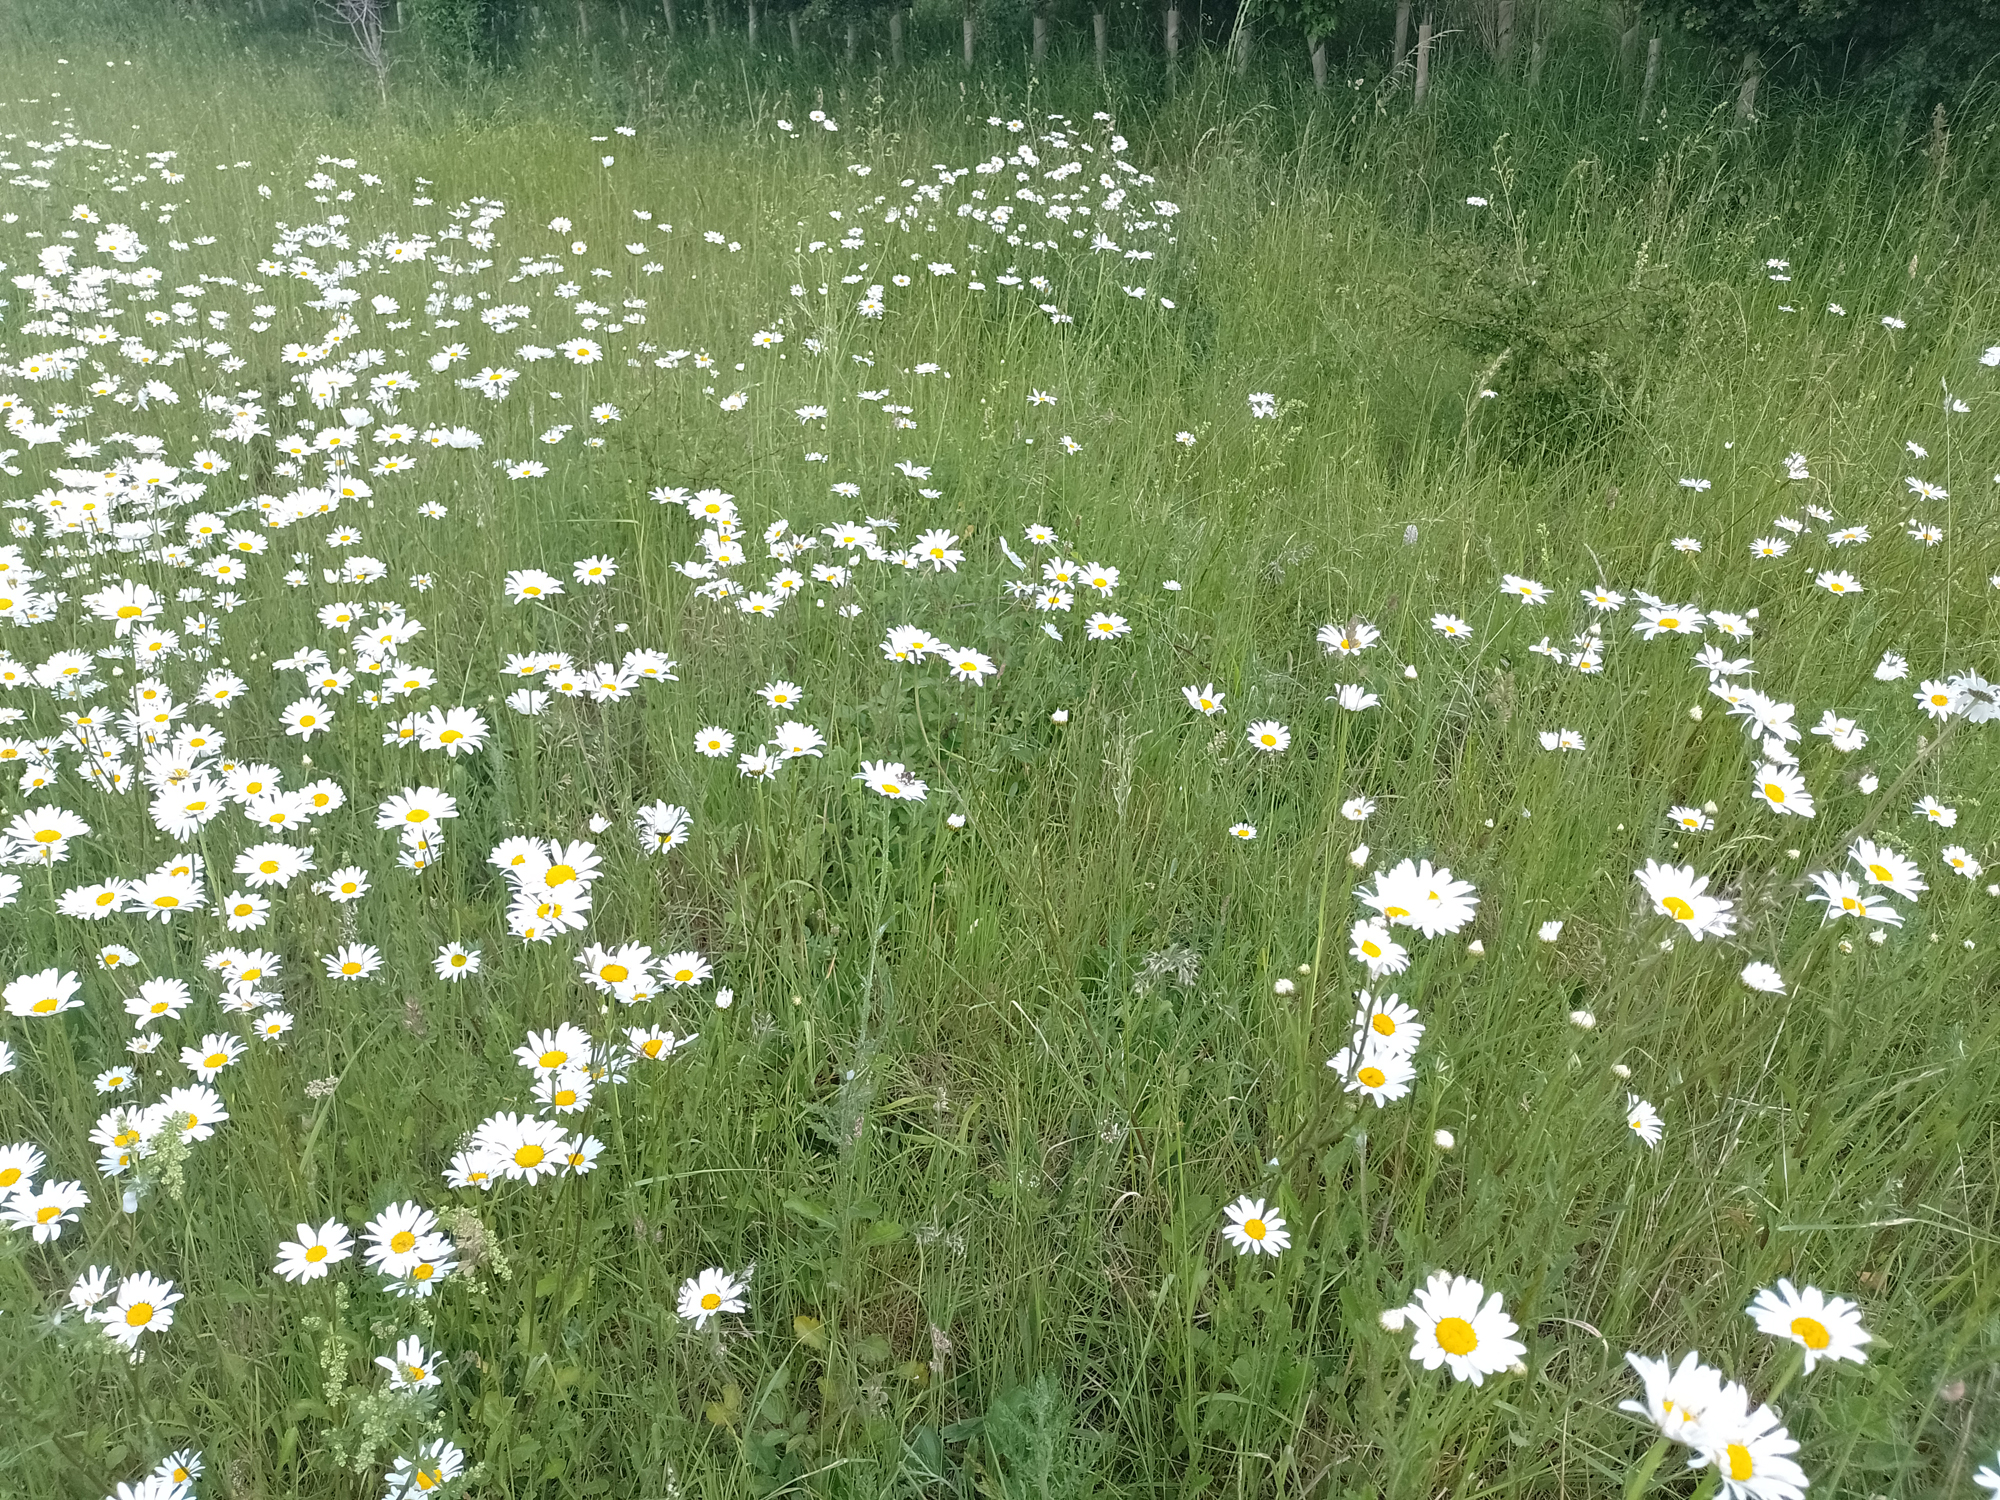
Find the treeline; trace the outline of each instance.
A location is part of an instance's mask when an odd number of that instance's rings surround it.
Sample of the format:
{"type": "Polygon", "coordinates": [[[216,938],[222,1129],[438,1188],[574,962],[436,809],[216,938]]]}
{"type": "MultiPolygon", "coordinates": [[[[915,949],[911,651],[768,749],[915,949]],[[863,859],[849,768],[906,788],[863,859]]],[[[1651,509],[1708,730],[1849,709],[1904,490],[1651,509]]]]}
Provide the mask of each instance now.
{"type": "Polygon", "coordinates": [[[1306,70],[1321,89],[1334,77],[1397,75],[1422,103],[1445,37],[1473,47],[1489,66],[1536,85],[1554,48],[1615,42],[1619,61],[1643,73],[1642,98],[1651,98],[1668,46],[1703,54],[1737,86],[1737,116],[1754,117],[1763,80],[1778,73],[1819,90],[1887,87],[1911,99],[1957,91],[2000,73],[2000,0],[1566,0],[1143,0],[559,0],[178,0],[183,6],[238,15],[268,28],[307,21],[346,33],[381,73],[395,52],[416,48],[435,60],[494,65],[557,37],[600,48],[705,41],[800,54],[814,48],[853,63],[865,52],[899,68],[948,44],[967,70],[1001,59],[1046,65],[1054,48],[1091,59],[1100,70],[1141,53],[1172,72],[1193,49],[1219,49],[1239,72],[1306,70]]]}

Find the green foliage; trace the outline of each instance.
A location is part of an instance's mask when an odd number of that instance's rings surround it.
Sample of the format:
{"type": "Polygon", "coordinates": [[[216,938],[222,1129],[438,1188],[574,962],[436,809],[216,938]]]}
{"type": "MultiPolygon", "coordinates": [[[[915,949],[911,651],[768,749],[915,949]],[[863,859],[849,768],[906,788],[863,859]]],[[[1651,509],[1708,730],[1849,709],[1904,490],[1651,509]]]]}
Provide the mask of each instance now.
{"type": "Polygon", "coordinates": [[[2000,50],[2000,0],[1841,0],[1653,0],[1652,13],[1699,36],[1736,51],[1760,51],[1774,58],[1788,49],[1799,49],[1802,61],[1815,75],[1831,79],[1874,73],[1932,94],[1985,73],[2000,50]]]}
{"type": "MultiPolygon", "coordinates": [[[[230,50],[218,23],[104,30],[14,0],[6,131],[44,131],[55,76],[84,136],[180,149],[182,216],[222,242],[188,249],[174,276],[246,276],[248,225],[326,215],[299,186],[321,153],[508,202],[508,229],[568,215],[592,245],[623,243],[640,202],[668,220],[647,336],[739,357],[813,263],[794,247],[858,189],[986,153],[980,119],[1112,108],[1184,215],[1146,280],[1182,301],[1177,321],[1128,317],[1128,264],[1077,294],[1074,326],[982,307],[920,278],[880,325],[826,317],[845,397],[857,354],[902,395],[918,360],[946,359],[908,445],[836,403],[834,452],[927,456],[946,481],[937,519],[984,545],[1043,519],[1079,554],[1123,565],[1143,629],[1119,649],[1049,642],[998,600],[993,571],[881,587],[867,613],[1006,648],[988,691],[894,680],[826,618],[759,635],[685,606],[686,526],[644,498],[654,483],[710,483],[815,517],[831,475],[795,464],[803,324],[745,413],[661,376],[599,457],[536,490],[482,468],[553,421],[431,382],[494,442],[441,488],[456,530],[419,531],[393,490],[362,524],[439,576],[416,604],[451,690],[482,703],[508,650],[670,645],[683,682],[623,714],[564,699],[531,729],[492,706],[498,753],[447,767],[465,807],[456,848],[423,885],[385,869],[367,912],[408,986],[384,993],[287,974],[298,1033],[230,1078],[232,1122],[127,1218],[111,1196],[53,1247],[0,1230],[0,1492],[97,1500],[183,1442],[208,1452],[202,1496],[375,1500],[384,1448],[429,1421],[467,1448],[480,1496],[1377,1496],[1615,1494],[1645,1450],[1621,1353],[1699,1348],[1768,1391],[1780,1367],[1741,1315],[1750,1290],[1784,1273],[1859,1298],[1880,1341],[1867,1368],[1817,1371],[1783,1398],[1820,1492],[1916,1499],[1957,1486],[2000,1438],[2000,1116],[1992,897],[1946,876],[1891,941],[1844,951],[1789,887],[1890,807],[1830,773],[1820,817],[1782,830],[1740,803],[1747,752],[1679,648],[1618,650],[1589,682],[1529,654],[1585,582],[1762,609],[1757,681],[1803,704],[1864,705],[1885,789],[1964,793],[1961,836],[1992,867],[1999,759],[1966,725],[1938,737],[1866,669],[1886,649],[1994,670],[2000,393],[1971,360],[2000,324],[1989,114],[1953,112],[1958,152],[1912,158],[1871,100],[1809,101],[1762,134],[1712,129],[1724,86],[1671,74],[1643,139],[1596,55],[1552,61],[1542,96],[1468,79],[1411,121],[1388,94],[1299,98],[1277,74],[1240,83],[1190,50],[1172,95],[1149,73],[963,76],[947,46],[894,82],[694,44],[585,57],[564,32],[445,88],[412,82],[384,110],[323,52],[230,50]],[[422,1326],[451,1359],[433,1407],[383,1403],[372,1359],[414,1316],[363,1276],[303,1289],[273,1282],[272,1249],[297,1220],[447,1198],[438,1173],[517,1068],[509,1050],[576,1000],[566,959],[496,940],[476,981],[432,982],[426,955],[501,899],[483,847],[510,832],[577,835],[597,812],[613,820],[596,929],[729,956],[736,1004],[673,1013],[701,1042],[597,1116],[608,1164],[546,1193],[459,1194],[446,1219],[465,1266],[422,1326]],[[1481,884],[1480,953],[1441,943],[1397,982],[1432,1025],[1420,1089],[1386,1111],[1344,1105],[1323,1067],[1351,1017],[1352,846],[1435,857],[1481,884]],[[1438,1265],[1481,1273],[1523,1325],[1528,1369],[1471,1392],[1419,1371],[1376,1319],[1438,1265]],[[746,684],[798,673],[836,743],[826,765],[764,789],[689,751],[695,726],[744,714],[746,684]],[[177,1324],[136,1367],[57,1305],[78,1266],[188,1268],[177,1324]],[[1748,557],[1772,514],[1811,502],[1878,524],[1863,598],[1836,602],[1748,557]],[[1697,861],[1756,918],[1742,946],[1677,944],[1632,897],[1628,870],[1650,856],[1697,861]],[[967,789],[965,830],[860,803],[847,782],[857,747],[909,746],[939,788],[967,789]],[[1363,614],[1384,627],[1395,713],[1339,717],[1314,626],[1363,614]],[[603,609],[537,618],[494,597],[499,570],[597,553],[626,564],[603,609]],[[694,1333],[673,1314],[681,1276],[755,1263],[750,1313],[727,1336],[694,1333]],[[1239,1262],[1216,1239],[1222,1206],[1244,1191],[1271,1197],[1298,1235],[1278,1262],[1239,1262]],[[1947,549],[1904,542],[1906,440],[1928,444],[1953,495],[1947,549]],[[621,839],[630,807],[663,795],[697,807],[699,838],[671,860],[643,864],[621,839]],[[1301,738],[1282,769],[1243,760],[1242,722],[1291,715],[1301,738]],[[1618,1123],[1630,1087],[1669,1111],[1667,1141],[1642,1155],[1618,1123]],[[112,92],[55,62],[116,41],[136,62],[112,92]],[[1803,952],[1792,995],[1748,995],[1744,959],[1803,952]],[[1503,569],[1545,577],[1563,596],[1540,613],[1493,596],[1503,569]],[[1665,808],[1715,798],[1723,827],[1675,845],[1665,808]],[[1173,691],[1211,679],[1231,695],[1221,739],[1173,691]],[[844,128],[779,142],[763,122],[818,107],[844,128]],[[1478,633],[1466,650],[1428,628],[1431,607],[1465,608],[1478,633]],[[1588,727],[1588,758],[1543,753],[1538,728],[1588,727]],[[1358,789],[1383,804],[1358,830],[1336,811],[1358,789]],[[1822,478],[1780,488],[1794,446],[1822,478]],[[1246,416],[1247,391],[1282,397],[1271,421],[1246,416]]],[[[90,1179],[91,1071],[123,1057],[130,1026],[90,1013],[0,1084],[0,1140],[59,1140],[65,1173],[90,1179]]],[[[7,973],[90,962],[95,942],[6,911],[7,973]]],[[[411,775],[358,710],[320,758],[356,787],[411,775]]],[[[243,606],[271,653],[316,637],[310,612],[273,580],[243,606]]],[[[271,722],[289,693],[260,676],[240,718],[244,755],[296,755],[271,722]]],[[[190,399],[167,412],[96,414],[195,449],[214,424],[190,399]]],[[[286,951],[306,956],[343,933],[322,902],[285,924],[286,951]]],[[[300,288],[272,279],[287,340],[324,330],[300,288]]],[[[120,934],[172,973],[199,960],[136,922],[120,934]]],[[[105,843],[151,838],[134,798],[104,822],[105,843]]],[[[3,228],[10,277],[43,248],[3,228]]],[[[39,223],[69,206],[14,188],[39,223]]]]}
{"type": "Polygon", "coordinates": [[[1626,424],[1643,419],[1644,380],[1654,365],[1682,344],[1688,315],[1687,292],[1667,267],[1641,260],[1623,286],[1605,286],[1545,260],[1525,258],[1521,245],[1503,237],[1447,248],[1420,290],[1442,332],[1477,361],[1483,374],[1481,389],[1493,391],[1490,420],[1517,459],[1540,450],[1551,456],[1574,456],[1614,440],[1626,424]]]}
{"type": "Polygon", "coordinates": [[[502,37],[511,34],[516,17],[512,14],[515,0],[403,0],[403,10],[413,35],[435,58],[457,65],[474,65],[491,61],[502,37]]]}
{"type": "Polygon", "coordinates": [[[1099,1488],[1095,1478],[1105,1442],[1102,1435],[1078,1427],[1074,1400],[1054,1375],[1044,1372],[1028,1383],[1000,1391],[976,1427],[986,1461],[979,1473],[978,1492],[992,1500],[1087,1500],[1099,1488]]]}

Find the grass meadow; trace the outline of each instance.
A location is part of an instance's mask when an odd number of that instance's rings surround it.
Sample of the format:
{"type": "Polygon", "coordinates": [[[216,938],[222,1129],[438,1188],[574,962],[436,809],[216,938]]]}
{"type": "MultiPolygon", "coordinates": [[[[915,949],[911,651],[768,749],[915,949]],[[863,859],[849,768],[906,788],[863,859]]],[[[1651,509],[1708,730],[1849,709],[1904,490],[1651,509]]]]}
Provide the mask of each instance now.
{"type": "Polygon", "coordinates": [[[18,1169],[0,1244],[0,1492],[26,1496],[1139,1496],[1792,1495],[1963,1496],[2000,1449],[1999,861],[2000,293],[1990,103],[1910,123],[1866,101],[1780,96],[1740,127],[1729,82],[1671,68],[1645,121],[1609,42],[1555,57],[1539,89],[1444,67],[1422,112],[1380,68],[1312,90],[1192,54],[1171,90],[1143,62],[961,71],[942,43],[904,70],[692,40],[551,40],[504,74],[368,73],[329,45],[13,0],[0,67],[1,699],[2,1166],[18,1169]],[[1628,1351],[1719,1371],[1706,1440],[1645,1402],[1628,1351]],[[1745,1315],[1779,1278],[1853,1303],[1802,1343],[1745,1315]],[[1437,1271],[1475,1278],[1513,1324],[1421,1298],[1437,1271]]]}

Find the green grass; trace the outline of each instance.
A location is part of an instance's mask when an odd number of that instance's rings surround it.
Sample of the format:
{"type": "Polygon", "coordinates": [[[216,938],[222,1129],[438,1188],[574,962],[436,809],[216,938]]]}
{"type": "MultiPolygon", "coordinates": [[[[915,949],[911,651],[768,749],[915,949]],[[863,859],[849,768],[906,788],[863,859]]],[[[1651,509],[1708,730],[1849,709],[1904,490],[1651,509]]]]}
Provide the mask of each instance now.
{"type": "MultiPolygon", "coordinates": [[[[429,453],[373,505],[273,536],[220,638],[249,692],[212,718],[236,754],[347,789],[347,810],[313,826],[319,868],[369,867],[376,888],[354,908],[294,887],[263,932],[227,937],[212,916],[162,925],[47,918],[51,889],[143,871],[177,848],[147,818],[66,776],[51,795],[94,830],[51,879],[29,868],[0,929],[0,973],[84,974],[86,1005],[53,1021],[8,1020],[0,1141],[34,1140],[94,1201],[48,1246],[0,1231],[0,1491],[103,1495],[191,1444],[207,1454],[202,1497],[375,1496],[395,1455],[448,1436],[478,1465],[470,1492],[497,1495],[1600,1495],[1619,1492],[1649,1444],[1624,1351],[1698,1350],[1762,1399],[1777,1398],[1817,1494],[1966,1494],[1999,1441],[1995,899],[1936,852],[1953,839],[1995,866],[1993,726],[1920,716],[1921,676],[1996,670],[2000,340],[1991,150],[1975,109],[1943,160],[1903,144],[1867,101],[1798,101],[1750,131],[1725,129],[1730,93],[1674,75],[1662,125],[1633,130],[1629,83],[1581,53],[1532,102],[1515,85],[1447,74],[1429,112],[1339,89],[1327,101],[1196,62],[1170,95],[1134,67],[1103,85],[1061,69],[1033,89],[1033,110],[1110,111],[1180,213],[1138,304],[1081,248],[1041,258],[1074,324],[965,287],[963,220],[938,227],[960,277],[918,278],[878,324],[803,254],[831,210],[1014,143],[986,114],[1031,116],[1026,77],[941,63],[895,77],[701,47],[625,56],[556,44],[510,71],[447,88],[411,66],[378,108],[368,79],[332,51],[286,53],[210,22],[147,31],[138,44],[40,9],[7,11],[0,131],[45,139],[58,112],[120,151],[179,150],[171,229],[62,154],[48,188],[5,187],[7,275],[32,270],[75,201],[126,219],[174,284],[251,275],[322,154],[354,158],[390,186],[349,203],[356,244],[481,194],[505,200],[492,270],[452,287],[536,304],[535,322],[431,333],[411,269],[389,286],[417,323],[381,332],[357,284],[364,343],[424,381],[403,416],[478,427],[479,454],[429,453]],[[290,1038],[256,1044],[216,1084],[233,1117],[131,1216],[86,1142],[104,1102],[90,1086],[131,1035],[95,953],[108,940],[199,997],[144,1065],[142,1100],[185,1080],[179,1045],[232,1028],[199,959],[225,941],[282,952],[290,1038]],[[1606,623],[1605,671],[1585,678],[1527,649],[1546,634],[1565,646],[1600,580],[1706,608],[1757,610],[1754,681],[1860,719],[1870,742],[1800,749],[1819,815],[1795,821],[1751,804],[1754,749],[1689,664],[1695,640],[1639,642],[1630,604],[1606,623]],[[866,568],[850,593],[751,622],[697,597],[670,564],[695,555],[699,527],[647,498],[653,485],[721,486],[738,496],[760,578],[767,521],[813,528],[862,513],[964,536],[955,575],[866,568]],[[1364,839],[1374,867],[1426,856],[1479,886],[1478,919],[1389,982],[1429,1025],[1407,1098],[1356,1110],[1323,1061],[1344,1044],[1361,971],[1345,957],[1364,839]],[[672,1061],[600,1091],[584,1126],[605,1143],[594,1174],[452,1193],[440,1177],[486,1115],[525,1107],[528,1030],[572,1019],[603,1036],[627,1023],[700,1031],[672,1061]],[[437,673],[415,705],[471,703],[494,725],[481,754],[455,760],[380,743],[383,711],[338,701],[302,768],[277,714],[303,689],[267,661],[304,645],[335,647],[312,611],[334,598],[396,600],[425,625],[408,657],[437,673]],[[503,273],[523,254],[561,253],[557,213],[649,321],[585,370],[540,363],[497,406],[429,373],[423,359],[448,337],[474,346],[467,372],[575,331],[503,273]],[[276,1280],[274,1253],[299,1221],[417,1199],[491,1250],[427,1302],[397,1301],[359,1266],[297,1288],[276,1280]],[[1521,1325],[1528,1373],[1457,1386],[1377,1324],[1437,1267],[1479,1276],[1521,1325]],[[487,848],[611,820],[588,933],[533,947],[508,936],[487,848]],[[997,543],[1054,526],[1069,556],[1117,565],[1132,635],[1058,642],[1001,592],[997,543]],[[680,681],[609,706],[561,700],[524,719],[497,702],[506,653],[668,651],[680,681]],[[1876,1341],[1867,1364],[1794,1375],[1742,1308],[1779,1275],[1858,1300],[1876,1341]],[[1910,852],[1932,887],[1879,947],[1802,899],[1858,831],[1910,852]],[[574,975],[581,940],[697,949],[731,988],[605,1013],[574,975]],[[173,1278],[187,1296],[142,1365],[72,1317],[50,1323],[86,1264],[173,1278]],[[692,750],[697,728],[719,724],[750,746],[774,719],[750,693],[787,676],[824,759],[763,787],[692,750]],[[1663,948],[1631,873],[1649,858],[1691,863],[1737,903],[1734,938],[1663,948]],[[457,796],[461,814],[436,868],[396,870],[373,804],[406,784],[457,796]],[[905,620],[990,653],[1005,669],[982,689],[886,666],[875,648],[905,620]],[[1276,1261],[1240,1261],[1220,1239],[1221,1212],[1240,1193],[1273,1199],[1296,1235],[1276,1261]],[[682,1279],[755,1264],[748,1313],[698,1335],[674,1315],[682,1279]],[[373,1357],[419,1332],[450,1359],[421,1403],[384,1400],[373,1357]],[[608,553],[613,583],[513,606],[506,570],[608,553]],[[1836,553],[1812,526],[1784,561],[1752,562],[1777,514],[1826,507],[1875,533],[1836,553]],[[861,758],[902,759],[933,788],[922,806],[890,806],[849,779],[861,758]],[[624,826],[662,797],[693,810],[692,841],[643,858],[624,826]],[[351,520],[389,575],[365,590],[319,584],[351,520]],[[1364,617],[1382,644],[1344,669],[1313,642],[1325,622],[1364,617]],[[316,955],[350,939],[379,945],[373,981],[321,979],[316,955]],[[694,369],[620,358],[635,339],[714,353],[711,396],[694,369]],[[606,448],[534,435],[616,401],[606,448]],[[1913,543],[1903,475],[1948,487],[1922,511],[1947,531],[1913,543]],[[1282,718],[1295,735],[1280,758],[1252,758],[1242,726],[1282,718]],[[673,234],[648,236],[663,271],[610,248],[632,234],[634,206],[673,234]],[[1628,1091],[1660,1108],[1656,1152],[1630,1139],[1628,1091]],[[1500,574],[1528,574],[1556,591],[1539,611],[1498,592],[1500,574]],[[456,985],[429,974],[438,944],[484,954],[456,985]],[[914,407],[914,430],[853,399],[868,383],[914,407]],[[1931,793],[1960,810],[1951,833],[1920,825],[1908,806],[1931,793]],[[1840,600],[1812,585],[1819,568],[1852,568],[1867,592],[1840,600]],[[1677,839],[1666,812],[1717,804],[1713,831],[1677,839]],[[1192,952],[1199,971],[1145,983],[1149,956],[1192,952]],[[1215,682],[1228,713],[1200,720],[1182,684],[1215,682]],[[1365,715],[1323,701],[1360,680],[1383,696],[1365,715]],[[547,458],[546,479],[511,482],[489,459],[547,458]],[[1774,962],[1785,997],[1752,993],[1745,962],[1774,962]],[[927,464],[943,498],[926,502],[893,469],[927,464]],[[778,136],[824,106],[839,135],[778,136]],[[1546,752],[1542,730],[1581,730],[1581,755],[1546,752]],[[1877,658],[1906,652],[1910,680],[1878,683],[1877,658]],[[748,336],[785,318],[782,362],[748,336]],[[1337,812],[1365,793],[1380,808],[1358,829],[1337,812]],[[1436,610],[1475,630],[1455,644],[1430,628],[1436,610]],[[1814,480],[1782,480],[1784,455],[1809,454],[1814,480]],[[1251,417],[1246,397],[1280,398],[1277,418],[1251,417]]],[[[244,328],[255,297],[217,288],[242,372],[181,366],[178,404],[140,412],[100,399],[64,440],[157,432],[177,459],[210,441],[202,390],[284,389],[280,343],[319,337],[312,287],[261,276],[274,323],[244,328]]],[[[109,638],[73,603],[0,647],[33,661],[109,638]]],[[[283,490],[269,451],[216,443],[238,465],[202,506],[283,490]]],[[[1,497],[29,499],[61,446],[25,448],[1,497]]],[[[223,875],[250,833],[232,814],[200,846],[223,875]]],[[[10,286],[0,327],[13,363],[31,295],[10,286]]],[[[80,386],[0,381],[42,410],[80,386]]],[[[58,704],[16,692],[31,728],[54,734],[58,704]]],[[[137,571],[171,592],[190,580],[152,561],[137,571]]]]}

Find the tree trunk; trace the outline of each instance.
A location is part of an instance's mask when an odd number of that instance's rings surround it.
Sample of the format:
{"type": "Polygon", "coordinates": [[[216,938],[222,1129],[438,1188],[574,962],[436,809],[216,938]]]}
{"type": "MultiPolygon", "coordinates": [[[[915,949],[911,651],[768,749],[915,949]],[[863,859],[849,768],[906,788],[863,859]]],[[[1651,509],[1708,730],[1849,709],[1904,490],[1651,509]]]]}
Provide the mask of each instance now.
{"type": "Polygon", "coordinates": [[[1410,0],[1398,0],[1396,12],[1392,69],[1399,69],[1403,64],[1407,51],[1412,6],[1410,0]]]}
{"type": "Polygon", "coordinates": [[[668,36],[670,40],[674,38],[677,32],[677,16],[674,0],[662,0],[663,13],[668,36]]]}
{"type": "Polygon", "coordinates": [[[1661,62],[1662,38],[1655,36],[1649,40],[1639,108],[1640,123],[1643,128],[1650,114],[1650,106],[1658,82],[1661,62]]]}
{"type": "Polygon", "coordinates": [[[1327,86],[1328,68],[1328,57],[1326,37],[1314,37],[1309,40],[1311,64],[1316,89],[1323,92],[1327,86]]]}
{"type": "Polygon", "coordinates": [[[1165,14],[1165,49],[1170,70],[1176,66],[1180,44],[1181,12],[1178,3],[1168,4],[1165,14]]]}
{"type": "Polygon", "coordinates": [[[1533,38],[1531,43],[1527,81],[1530,92],[1537,90],[1541,82],[1546,56],[1546,37],[1538,32],[1533,38]]]}
{"type": "Polygon", "coordinates": [[[1093,10],[1093,32],[1097,72],[1102,75],[1106,72],[1108,59],[1108,15],[1103,9],[1093,10]]]}
{"type": "Polygon", "coordinates": [[[1516,0],[1497,0],[1496,13],[1496,61],[1502,72],[1509,69],[1515,45],[1515,30],[1516,0]]]}
{"type": "Polygon", "coordinates": [[[1736,105],[1735,116],[1740,123],[1754,120],[1756,100],[1761,74],[1761,61],[1757,52],[1753,49],[1746,52],[1743,64],[1743,76],[1736,105]]]}
{"type": "Polygon", "coordinates": [[[1039,67],[1045,63],[1048,49],[1048,18],[1038,12],[1032,18],[1032,64],[1039,67]]]}
{"type": "Polygon", "coordinates": [[[905,13],[903,7],[903,0],[897,0],[889,15],[889,31],[892,66],[899,69],[904,65],[904,35],[905,13]]]}
{"type": "Polygon", "coordinates": [[[1235,72],[1240,76],[1246,76],[1249,70],[1253,39],[1253,30],[1247,3],[1240,6],[1230,41],[1230,50],[1234,59],[1235,72]]]}
{"type": "Polygon", "coordinates": [[[758,38],[758,19],[757,0],[747,0],[747,39],[751,49],[755,48],[758,38]]]}
{"type": "Polygon", "coordinates": [[[963,60],[965,68],[969,70],[974,66],[975,44],[975,18],[969,2],[962,14],[962,28],[963,60]]]}
{"type": "Polygon", "coordinates": [[[846,25],[845,40],[845,62],[850,68],[855,64],[857,52],[857,24],[850,19],[846,25]]]}
{"type": "Polygon", "coordinates": [[[795,58],[802,53],[801,20],[799,12],[795,9],[787,13],[791,51],[795,58]]]}
{"type": "Polygon", "coordinates": [[[719,36],[719,24],[714,0],[706,0],[706,19],[708,35],[711,41],[717,40],[719,36]]]}
{"type": "Polygon", "coordinates": [[[1420,108],[1424,102],[1428,91],[1433,25],[1431,19],[1427,14],[1419,24],[1416,54],[1414,88],[1414,104],[1420,108]]]}

